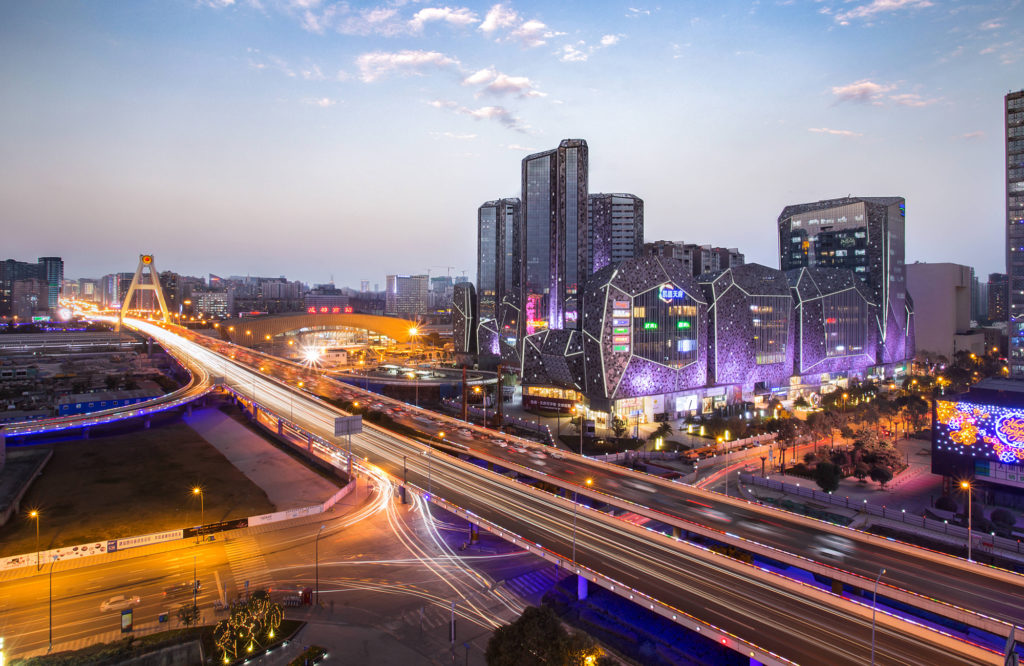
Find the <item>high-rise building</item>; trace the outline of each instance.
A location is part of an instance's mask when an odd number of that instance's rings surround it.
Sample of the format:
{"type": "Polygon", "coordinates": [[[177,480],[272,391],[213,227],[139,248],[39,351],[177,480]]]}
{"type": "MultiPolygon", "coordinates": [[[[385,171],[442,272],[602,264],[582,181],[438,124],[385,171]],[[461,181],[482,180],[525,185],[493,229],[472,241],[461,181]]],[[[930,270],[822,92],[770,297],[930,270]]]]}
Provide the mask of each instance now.
{"type": "Polygon", "coordinates": [[[40,257],[38,261],[39,279],[45,282],[47,291],[47,301],[49,309],[54,309],[58,307],[63,283],[64,269],[63,260],[59,257],[40,257]]]}
{"type": "Polygon", "coordinates": [[[879,363],[901,362],[905,359],[910,307],[908,307],[905,271],[905,200],[901,197],[849,197],[787,206],[778,218],[780,245],[780,266],[783,271],[801,268],[840,268],[849,270],[871,289],[874,302],[878,305],[877,324],[882,344],[879,363]]]}
{"type": "Polygon", "coordinates": [[[598,194],[588,194],[588,204],[587,213],[588,219],[587,268],[590,273],[596,272],[608,264],[638,257],[642,254],[644,238],[644,203],[642,199],[632,194],[598,194]]]}
{"type": "Polygon", "coordinates": [[[369,280],[360,280],[360,293],[368,293],[370,284],[369,280]]]}
{"type": "Polygon", "coordinates": [[[385,314],[410,319],[414,319],[422,315],[428,307],[428,275],[387,275],[386,281],[385,314]]]}
{"type": "Polygon", "coordinates": [[[507,198],[485,202],[478,210],[478,231],[477,274],[478,316],[482,319],[497,318],[499,305],[503,296],[509,292],[518,291],[520,262],[520,200],[516,198],[507,198]]]}
{"type": "Polygon", "coordinates": [[[521,284],[523,313],[520,328],[530,333],[543,328],[576,328],[578,324],[578,294],[589,273],[587,269],[587,247],[588,147],[586,141],[579,139],[562,140],[557,148],[528,156],[522,160],[522,253],[521,284]]]}
{"type": "Polygon", "coordinates": [[[696,277],[738,267],[745,264],[745,256],[736,248],[726,248],[692,244],[680,241],[676,242],[662,240],[643,244],[643,254],[680,260],[691,274],[696,277]]]}
{"type": "Polygon", "coordinates": [[[1005,273],[991,273],[988,277],[987,306],[987,319],[991,322],[1006,322],[1008,319],[1007,298],[1008,299],[1007,276],[1005,273]]]}
{"type": "Polygon", "coordinates": [[[8,259],[0,263],[0,316],[10,317],[14,315],[13,296],[13,286],[16,281],[38,278],[38,264],[8,259]]]}
{"type": "Polygon", "coordinates": [[[1012,377],[1024,379],[1024,89],[1005,95],[1006,189],[1006,261],[1008,281],[1008,325],[1010,373],[1012,377]]]}

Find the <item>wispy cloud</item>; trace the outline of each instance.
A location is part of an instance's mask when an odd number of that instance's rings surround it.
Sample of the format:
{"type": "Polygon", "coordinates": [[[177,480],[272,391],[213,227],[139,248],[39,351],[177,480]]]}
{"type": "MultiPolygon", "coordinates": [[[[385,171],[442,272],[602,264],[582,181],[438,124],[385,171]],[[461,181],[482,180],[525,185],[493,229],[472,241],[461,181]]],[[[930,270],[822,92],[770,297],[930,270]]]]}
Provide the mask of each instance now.
{"type": "Polygon", "coordinates": [[[607,34],[601,37],[600,44],[603,47],[607,47],[612,46],[618,43],[623,35],[613,34],[607,34]]]}
{"type": "Polygon", "coordinates": [[[631,7],[629,7],[625,16],[628,18],[635,18],[641,16],[648,16],[651,14],[651,10],[631,7]]]}
{"type": "Polygon", "coordinates": [[[493,66],[473,72],[463,80],[463,85],[472,86],[483,86],[477,96],[483,93],[489,93],[495,95],[514,95],[522,98],[539,97],[547,96],[546,94],[537,90],[535,86],[527,76],[511,76],[498,72],[493,66]]]}
{"type": "Polygon", "coordinates": [[[815,133],[849,137],[857,137],[864,135],[861,133],[855,132],[848,130],[844,130],[821,127],[822,128],[808,128],[808,131],[815,133]]]}
{"type": "Polygon", "coordinates": [[[836,103],[848,102],[880,104],[883,94],[894,89],[894,85],[879,84],[865,79],[846,85],[832,87],[831,92],[836,98],[836,103]]]}
{"type": "Polygon", "coordinates": [[[999,18],[1000,19],[992,19],[984,22],[979,26],[981,30],[993,30],[998,29],[1003,27],[1004,25],[1003,19],[999,18]]]}
{"type": "Polygon", "coordinates": [[[985,135],[984,131],[975,131],[966,133],[960,136],[961,139],[970,141],[983,139],[985,135]]]}
{"type": "Polygon", "coordinates": [[[327,97],[323,97],[321,98],[303,99],[301,103],[309,105],[316,106],[322,108],[328,108],[338,104],[338,101],[327,97]]]}
{"type": "Polygon", "coordinates": [[[509,33],[509,37],[518,41],[527,47],[535,47],[540,46],[546,43],[549,38],[566,34],[563,32],[552,31],[545,23],[535,19],[531,19],[522,23],[519,27],[509,33]]]}
{"type": "Polygon", "coordinates": [[[385,52],[379,51],[362,54],[355,60],[362,80],[369,83],[389,74],[397,72],[409,74],[418,74],[425,69],[439,69],[459,66],[459,61],[436,51],[408,50],[404,50],[396,52],[385,52]]]}
{"type": "Polygon", "coordinates": [[[909,93],[889,96],[891,100],[900,105],[912,107],[925,107],[936,103],[940,100],[934,98],[930,99],[926,99],[917,94],[909,93]]]}
{"type": "Polygon", "coordinates": [[[929,0],[873,0],[872,2],[855,7],[849,10],[835,15],[835,20],[842,25],[849,25],[850,21],[854,19],[871,20],[878,14],[905,9],[916,9],[932,7],[933,3],[929,0]]]}
{"type": "Polygon", "coordinates": [[[476,139],[478,135],[474,133],[458,133],[447,131],[443,132],[431,132],[431,135],[440,138],[445,138],[462,141],[471,140],[476,139]]]}
{"type": "Polygon", "coordinates": [[[602,36],[598,45],[592,45],[588,46],[584,40],[580,40],[573,44],[567,44],[561,47],[555,54],[564,62],[584,62],[599,49],[611,47],[619,43],[623,35],[619,34],[607,34],[602,36]]]}
{"type": "Polygon", "coordinates": [[[512,130],[525,133],[528,128],[519,118],[515,116],[505,107],[493,105],[480,107],[475,109],[464,106],[449,100],[435,100],[428,102],[429,105],[439,109],[447,109],[457,114],[470,116],[476,120],[493,120],[512,130]]]}
{"type": "Polygon", "coordinates": [[[505,147],[510,150],[526,152],[536,152],[534,148],[529,147],[518,144],[507,144],[505,147]]]}
{"type": "Polygon", "coordinates": [[[441,21],[456,26],[463,27],[480,22],[477,15],[468,8],[453,9],[447,6],[442,8],[424,8],[417,12],[409,22],[410,27],[413,31],[420,32],[426,23],[434,21],[441,21]]]}

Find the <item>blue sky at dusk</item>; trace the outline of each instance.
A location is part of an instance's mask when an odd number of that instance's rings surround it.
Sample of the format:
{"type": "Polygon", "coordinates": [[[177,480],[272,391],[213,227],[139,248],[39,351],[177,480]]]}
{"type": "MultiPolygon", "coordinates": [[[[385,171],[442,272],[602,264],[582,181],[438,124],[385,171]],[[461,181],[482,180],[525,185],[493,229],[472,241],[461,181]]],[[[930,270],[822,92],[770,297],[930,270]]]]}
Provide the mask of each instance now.
{"type": "Polygon", "coordinates": [[[646,201],[646,240],[665,239],[739,247],[750,260],[777,267],[776,217],[786,204],[850,195],[907,197],[907,261],[952,261],[973,265],[982,274],[1003,269],[1004,159],[1002,95],[1024,87],[1024,5],[1019,1],[868,0],[642,3],[599,2],[450,4],[423,2],[348,3],[325,0],[162,1],[158,2],[7,2],[0,6],[0,207],[2,259],[62,255],[70,278],[133,270],[139,251],[156,252],[158,268],[190,274],[254,274],[356,286],[362,278],[382,284],[386,273],[475,274],[475,209],[486,199],[519,195],[520,161],[527,153],[554,147],[561,138],[585,138],[590,146],[590,190],[636,193],[646,201]]]}

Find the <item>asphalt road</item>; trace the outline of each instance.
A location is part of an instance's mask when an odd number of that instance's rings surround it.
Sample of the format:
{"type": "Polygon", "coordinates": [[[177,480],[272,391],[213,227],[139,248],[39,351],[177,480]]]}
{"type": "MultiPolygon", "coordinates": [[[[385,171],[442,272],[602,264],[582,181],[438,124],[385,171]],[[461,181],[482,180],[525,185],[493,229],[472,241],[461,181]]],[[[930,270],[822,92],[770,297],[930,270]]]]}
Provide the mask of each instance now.
{"type": "MultiPolygon", "coordinates": [[[[579,560],[613,577],[635,577],[637,589],[779,654],[808,663],[821,663],[822,652],[829,650],[823,639],[844,644],[827,663],[865,663],[870,645],[863,621],[850,619],[848,602],[811,600],[811,591],[792,593],[784,582],[767,585],[746,573],[725,568],[719,556],[704,554],[696,557],[646,531],[598,512],[580,511],[588,528],[577,533],[579,560]]],[[[355,453],[400,478],[402,458],[406,459],[411,482],[445,493],[445,497],[567,557],[573,529],[571,512],[560,502],[504,477],[493,478],[470,464],[442,455],[422,456],[421,448],[390,435],[369,431],[353,438],[355,453]]],[[[192,361],[205,365],[212,376],[220,375],[244,392],[249,386],[257,402],[272,412],[290,415],[298,424],[331,440],[336,410],[295,390],[290,369],[282,373],[293,384],[288,387],[217,356],[213,352],[145,323],[141,326],[168,346],[188,351],[192,361]]],[[[617,494],[634,496],[646,503],[656,500],[677,511],[693,492],[687,487],[669,483],[659,492],[660,481],[637,480],[632,476],[565,455],[561,460],[530,455],[530,447],[509,454],[508,448],[492,442],[494,448],[521,462],[543,463],[544,472],[571,476],[576,484],[586,476],[617,494]]],[[[887,619],[896,628],[880,630],[880,663],[959,663],[956,653],[933,642],[934,636],[911,636],[907,624],[887,619]]],[[[697,506],[691,513],[699,522],[714,525],[714,510],[736,521],[779,515],[779,532],[791,530],[793,522],[778,512],[752,507],[741,517],[732,504],[713,505],[705,501],[710,494],[701,492],[698,496],[705,506],[697,506]]],[[[976,586],[986,579],[979,575],[957,573],[976,586]]],[[[804,536],[817,536],[807,529],[791,542],[795,547],[804,536]]],[[[980,655],[971,652],[961,663],[976,663],[980,655]]],[[[1008,596],[1003,583],[995,598],[1008,596]]],[[[889,551],[882,554],[886,563],[895,561],[889,551]]]]}

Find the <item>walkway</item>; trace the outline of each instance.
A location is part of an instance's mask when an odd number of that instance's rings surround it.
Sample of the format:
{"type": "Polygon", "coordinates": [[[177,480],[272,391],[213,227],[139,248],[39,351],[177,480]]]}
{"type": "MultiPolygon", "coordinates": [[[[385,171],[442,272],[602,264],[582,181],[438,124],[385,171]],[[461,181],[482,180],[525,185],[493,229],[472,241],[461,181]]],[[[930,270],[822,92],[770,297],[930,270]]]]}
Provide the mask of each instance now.
{"type": "Polygon", "coordinates": [[[208,442],[216,448],[242,473],[266,492],[269,499],[279,511],[309,506],[321,503],[336,493],[340,484],[333,484],[269,442],[259,434],[247,428],[216,408],[212,407],[194,411],[185,421],[208,442]]]}

